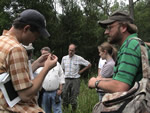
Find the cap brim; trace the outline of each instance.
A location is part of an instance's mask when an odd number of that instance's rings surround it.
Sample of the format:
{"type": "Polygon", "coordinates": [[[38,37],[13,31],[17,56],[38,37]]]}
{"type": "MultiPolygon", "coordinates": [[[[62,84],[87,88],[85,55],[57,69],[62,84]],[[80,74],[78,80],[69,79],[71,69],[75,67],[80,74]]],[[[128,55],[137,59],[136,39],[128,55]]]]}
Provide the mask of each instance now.
{"type": "Polygon", "coordinates": [[[40,29],[40,33],[42,37],[46,38],[50,37],[50,35],[48,31],[46,30],[48,29],[42,28],[44,29],[40,29]]]}
{"type": "Polygon", "coordinates": [[[98,24],[104,28],[108,27],[106,26],[115,22],[115,20],[108,19],[103,21],[98,21],[98,24]]]}

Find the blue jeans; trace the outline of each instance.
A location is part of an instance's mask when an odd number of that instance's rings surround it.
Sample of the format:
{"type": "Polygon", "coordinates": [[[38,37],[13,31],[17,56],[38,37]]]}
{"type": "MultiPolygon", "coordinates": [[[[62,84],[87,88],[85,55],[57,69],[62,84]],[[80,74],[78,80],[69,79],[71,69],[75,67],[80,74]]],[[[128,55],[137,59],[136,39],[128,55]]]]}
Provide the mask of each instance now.
{"type": "Polygon", "coordinates": [[[99,101],[101,102],[103,97],[105,94],[106,93],[98,93],[99,95],[99,101]]]}
{"type": "Polygon", "coordinates": [[[53,113],[62,113],[61,104],[61,96],[59,96],[60,102],[56,104],[55,102],[55,98],[56,94],[57,91],[53,91],[47,92],[47,91],[43,93],[42,103],[42,107],[46,113],[52,113],[52,111],[53,109],[53,113]]]}

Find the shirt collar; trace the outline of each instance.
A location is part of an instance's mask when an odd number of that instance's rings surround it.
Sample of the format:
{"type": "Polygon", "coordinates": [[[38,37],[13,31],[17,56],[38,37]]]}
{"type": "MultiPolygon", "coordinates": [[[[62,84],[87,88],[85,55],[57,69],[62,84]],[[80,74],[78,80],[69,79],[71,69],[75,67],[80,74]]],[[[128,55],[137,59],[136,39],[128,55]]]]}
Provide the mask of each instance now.
{"type": "Polygon", "coordinates": [[[139,36],[136,34],[138,33],[134,33],[134,34],[129,35],[125,40],[121,46],[120,49],[123,48],[127,41],[128,40],[131,38],[139,36]]]}
{"type": "Polygon", "coordinates": [[[3,31],[2,35],[9,36],[11,37],[9,38],[12,38],[18,42],[18,41],[15,35],[11,34],[8,30],[3,30],[3,31]]]}

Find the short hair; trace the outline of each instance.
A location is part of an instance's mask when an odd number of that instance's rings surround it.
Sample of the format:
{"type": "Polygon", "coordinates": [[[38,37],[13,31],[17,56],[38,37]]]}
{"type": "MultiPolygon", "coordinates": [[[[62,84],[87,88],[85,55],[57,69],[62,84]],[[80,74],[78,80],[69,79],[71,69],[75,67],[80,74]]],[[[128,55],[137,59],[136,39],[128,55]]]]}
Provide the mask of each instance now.
{"type": "Polygon", "coordinates": [[[43,50],[50,52],[48,53],[51,53],[51,49],[48,47],[44,47],[40,50],[42,51],[43,50]]]}
{"type": "Polygon", "coordinates": [[[76,50],[77,46],[73,43],[72,43],[70,44],[69,43],[69,47],[71,45],[74,45],[76,50]]]}
{"type": "Polygon", "coordinates": [[[12,25],[13,25],[15,29],[23,29],[26,25],[30,25],[30,31],[33,32],[39,32],[38,27],[34,25],[25,23],[24,22],[20,22],[20,21],[16,19],[17,20],[14,20],[12,25]]]}

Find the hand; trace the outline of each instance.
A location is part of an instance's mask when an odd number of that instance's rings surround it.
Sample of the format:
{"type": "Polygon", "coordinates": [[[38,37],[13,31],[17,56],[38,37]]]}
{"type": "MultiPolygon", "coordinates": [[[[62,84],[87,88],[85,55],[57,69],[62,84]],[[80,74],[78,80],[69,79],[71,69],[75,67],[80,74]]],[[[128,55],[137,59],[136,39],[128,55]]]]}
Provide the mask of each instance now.
{"type": "Polygon", "coordinates": [[[44,54],[42,55],[36,60],[38,67],[43,67],[45,62],[50,54],[44,54]]]}
{"type": "Polygon", "coordinates": [[[81,75],[81,71],[79,71],[78,74],[81,75]]]}
{"type": "Polygon", "coordinates": [[[88,87],[91,88],[95,88],[95,83],[97,80],[97,78],[93,77],[91,78],[90,79],[88,83],[88,87]]]}
{"type": "Polygon", "coordinates": [[[33,72],[40,67],[44,67],[44,64],[47,59],[49,55],[50,54],[44,54],[42,55],[36,60],[32,63],[32,68],[33,72]]]}
{"type": "Polygon", "coordinates": [[[58,59],[56,55],[49,54],[49,57],[48,55],[47,59],[44,64],[44,67],[48,67],[50,69],[56,66],[57,65],[57,61],[58,59]]]}
{"type": "Polygon", "coordinates": [[[62,91],[63,90],[58,89],[60,90],[57,90],[57,95],[61,95],[62,91]]]}
{"type": "Polygon", "coordinates": [[[102,79],[102,76],[99,74],[97,77],[97,79],[102,79]]]}

